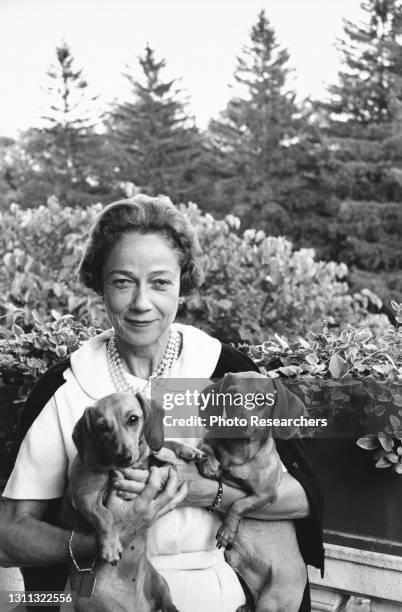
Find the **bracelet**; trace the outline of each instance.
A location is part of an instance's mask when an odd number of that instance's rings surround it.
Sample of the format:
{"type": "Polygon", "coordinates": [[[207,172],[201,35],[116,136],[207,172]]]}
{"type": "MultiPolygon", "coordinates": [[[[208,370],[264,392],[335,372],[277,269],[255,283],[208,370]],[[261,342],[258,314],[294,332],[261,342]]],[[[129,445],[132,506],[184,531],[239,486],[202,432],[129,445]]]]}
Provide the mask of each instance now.
{"type": "Polygon", "coordinates": [[[72,542],[75,531],[75,529],[73,529],[69,538],[68,545],[69,554],[75,568],[79,573],[90,572],[92,572],[95,566],[96,561],[96,557],[95,557],[91,567],[85,568],[80,568],[74,556],[72,548],[72,542]]]}
{"type": "Polygon", "coordinates": [[[205,508],[211,513],[215,513],[220,507],[222,503],[223,491],[223,485],[222,478],[219,478],[218,483],[218,489],[214,502],[211,507],[205,508]]]}

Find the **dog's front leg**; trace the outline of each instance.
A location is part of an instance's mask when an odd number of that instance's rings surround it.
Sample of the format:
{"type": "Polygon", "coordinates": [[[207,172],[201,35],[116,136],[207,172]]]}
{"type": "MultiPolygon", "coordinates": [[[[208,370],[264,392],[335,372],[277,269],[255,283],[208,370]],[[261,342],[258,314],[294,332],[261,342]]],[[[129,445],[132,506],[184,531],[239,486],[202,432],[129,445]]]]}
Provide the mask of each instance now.
{"type": "Polygon", "coordinates": [[[202,450],[191,445],[176,441],[172,440],[164,440],[164,446],[155,456],[162,461],[171,462],[166,456],[166,449],[168,449],[174,453],[177,458],[186,460],[187,461],[201,460],[204,458],[204,454],[202,450]]]}
{"type": "MultiPolygon", "coordinates": [[[[123,547],[117,530],[115,524],[114,517],[111,511],[103,505],[103,499],[99,499],[99,504],[97,508],[97,515],[98,525],[96,528],[98,534],[100,551],[100,555],[102,559],[114,565],[121,559],[123,551],[123,547]]],[[[117,492],[112,489],[109,496],[117,496],[117,492]]]]}
{"type": "Polygon", "coordinates": [[[115,527],[113,514],[109,509],[104,506],[103,501],[108,489],[109,475],[102,473],[96,474],[92,473],[88,475],[76,474],[72,472],[72,477],[70,482],[71,498],[73,505],[76,509],[89,523],[96,531],[98,538],[101,558],[110,563],[115,564],[121,557],[123,550],[118,533],[115,527]]]}
{"type": "Polygon", "coordinates": [[[275,491],[268,495],[267,494],[261,495],[253,494],[242,498],[232,503],[227,514],[218,530],[216,538],[217,540],[217,547],[219,548],[223,547],[230,548],[235,539],[241,519],[255,509],[263,507],[267,503],[271,503],[276,500],[277,492],[275,491]]]}

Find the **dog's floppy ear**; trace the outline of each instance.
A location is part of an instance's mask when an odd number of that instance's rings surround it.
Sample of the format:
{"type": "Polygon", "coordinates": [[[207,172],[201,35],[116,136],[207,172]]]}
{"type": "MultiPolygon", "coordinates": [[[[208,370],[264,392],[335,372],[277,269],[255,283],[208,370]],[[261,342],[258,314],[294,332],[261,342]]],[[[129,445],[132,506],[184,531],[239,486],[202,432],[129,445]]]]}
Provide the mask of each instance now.
{"type": "Polygon", "coordinates": [[[140,393],[136,393],[136,397],[139,402],[143,412],[144,418],[144,422],[143,431],[146,442],[152,451],[158,451],[162,448],[164,441],[164,430],[163,419],[165,414],[163,408],[154,401],[150,400],[140,393]]]}
{"type": "MultiPolygon", "coordinates": [[[[300,398],[293,392],[289,390],[282,380],[278,378],[274,378],[273,380],[277,393],[276,402],[272,409],[271,416],[274,419],[286,419],[290,423],[295,419],[299,419],[303,416],[308,416],[307,408],[300,398]]],[[[294,437],[298,432],[300,428],[297,426],[289,424],[288,426],[272,426],[272,433],[274,438],[288,439],[294,437]]]]}
{"type": "Polygon", "coordinates": [[[211,384],[201,390],[204,399],[208,398],[207,402],[199,412],[199,415],[206,419],[207,422],[210,422],[211,417],[222,417],[224,413],[224,402],[215,401],[216,394],[224,391],[226,384],[228,375],[226,373],[221,379],[211,379],[211,384]]]}
{"type": "Polygon", "coordinates": [[[72,437],[74,443],[78,451],[79,456],[82,461],[85,453],[88,451],[88,445],[93,445],[92,439],[91,429],[90,408],[86,408],[83,414],[80,418],[76,423],[73,430],[72,437]]]}

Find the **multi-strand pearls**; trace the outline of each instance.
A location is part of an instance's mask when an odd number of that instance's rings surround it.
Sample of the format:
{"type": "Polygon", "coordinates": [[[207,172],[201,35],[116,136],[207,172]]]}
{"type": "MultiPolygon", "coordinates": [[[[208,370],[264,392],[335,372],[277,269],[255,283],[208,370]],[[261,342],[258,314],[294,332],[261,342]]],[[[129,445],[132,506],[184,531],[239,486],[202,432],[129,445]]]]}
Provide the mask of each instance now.
{"type": "Polygon", "coordinates": [[[152,379],[169,376],[170,372],[180,353],[181,339],[180,333],[175,330],[171,330],[169,336],[168,342],[163,356],[156,370],[150,376],[146,385],[141,389],[129,383],[127,379],[120,355],[116,346],[115,333],[113,333],[107,343],[107,356],[110,374],[115,391],[120,392],[128,392],[135,393],[140,390],[146,391],[152,379]]]}

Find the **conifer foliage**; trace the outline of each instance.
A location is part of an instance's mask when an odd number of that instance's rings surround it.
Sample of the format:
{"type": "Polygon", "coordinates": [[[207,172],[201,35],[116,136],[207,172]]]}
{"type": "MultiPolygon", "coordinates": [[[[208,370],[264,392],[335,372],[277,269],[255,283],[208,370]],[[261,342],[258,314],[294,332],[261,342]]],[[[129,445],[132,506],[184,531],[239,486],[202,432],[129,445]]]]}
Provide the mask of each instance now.
{"type": "Polygon", "coordinates": [[[200,136],[192,118],[187,115],[186,102],[183,93],[177,85],[177,80],[164,80],[163,73],[166,63],[164,59],[157,59],[153,49],[148,44],[139,59],[142,75],[138,76],[131,68],[124,76],[129,80],[133,96],[132,100],[117,104],[111,112],[109,127],[110,133],[120,157],[120,176],[124,181],[131,182],[139,189],[151,195],[166,194],[176,201],[186,201],[194,197],[195,180],[194,172],[200,149],[200,136]]]}
{"type": "Polygon", "coordinates": [[[47,73],[47,85],[45,90],[49,98],[48,112],[43,118],[43,127],[30,129],[22,135],[11,152],[14,158],[13,173],[16,186],[15,199],[24,205],[33,206],[45,204],[48,197],[53,195],[68,205],[87,205],[91,200],[91,196],[101,198],[105,191],[109,195],[111,182],[110,166],[104,140],[95,130],[97,97],[89,94],[89,87],[82,70],[75,67],[75,62],[71,49],[65,42],[56,47],[56,62],[47,73]]]}
{"type": "Polygon", "coordinates": [[[289,187],[288,180],[294,177],[294,160],[292,156],[292,147],[298,140],[301,124],[299,111],[295,102],[295,94],[288,89],[288,79],[290,71],[288,66],[289,56],[288,51],[280,46],[265,14],[262,10],[252,28],[249,43],[237,59],[237,65],[234,75],[234,89],[236,95],[231,98],[218,120],[211,121],[209,128],[210,145],[214,155],[214,162],[217,190],[216,203],[225,202],[227,208],[242,216],[245,225],[252,225],[257,219],[274,234],[284,229],[287,224],[286,196],[289,187]]]}
{"type": "Polygon", "coordinates": [[[339,74],[339,83],[329,88],[330,102],[320,106],[325,112],[324,133],[330,158],[327,168],[327,192],[336,196],[340,202],[338,214],[334,220],[336,228],[331,256],[357,267],[354,275],[359,276],[358,269],[375,272],[378,276],[372,287],[384,295],[390,290],[397,296],[398,283],[402,291],[402,282],[397,280],[402,266],[402,245],[400,239],[402,228],[402,3],[398,0],[366,0],[362,5],[364,20],[356,25],[345,20],[344,37],[338,45],[343,61],[343,67],[339,74]]]}

